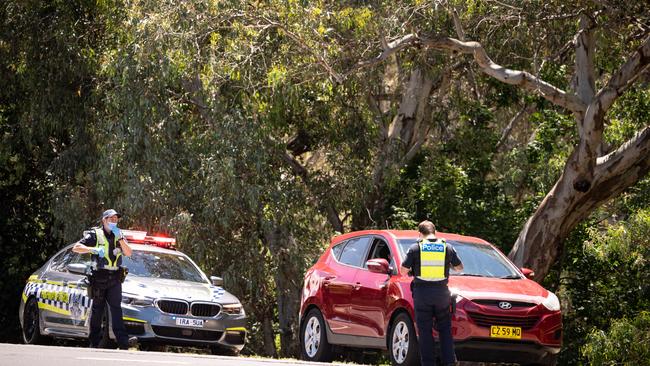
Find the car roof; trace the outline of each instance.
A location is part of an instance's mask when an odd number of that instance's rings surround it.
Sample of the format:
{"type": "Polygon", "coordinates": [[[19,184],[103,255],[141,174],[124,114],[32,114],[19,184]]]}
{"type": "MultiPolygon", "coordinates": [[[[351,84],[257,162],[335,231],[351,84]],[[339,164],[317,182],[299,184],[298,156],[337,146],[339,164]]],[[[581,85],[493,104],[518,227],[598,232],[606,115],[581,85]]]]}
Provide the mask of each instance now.
{"type": "MultiPolygon", "coordinates": [[[[418,230],[366,230],[362,231],[356,231],[336,236],[332,238],[332,244],[338,243],[351,237],[362,235],[376,235],[391,236],[396,239],[417,239],[419,235],[418,230]]],[[[491,245],[490,243],[478,237],[449,233],[438,232],[435,233],[437,237],[452,241],[459,241],[471,243],[491,245]]]]}

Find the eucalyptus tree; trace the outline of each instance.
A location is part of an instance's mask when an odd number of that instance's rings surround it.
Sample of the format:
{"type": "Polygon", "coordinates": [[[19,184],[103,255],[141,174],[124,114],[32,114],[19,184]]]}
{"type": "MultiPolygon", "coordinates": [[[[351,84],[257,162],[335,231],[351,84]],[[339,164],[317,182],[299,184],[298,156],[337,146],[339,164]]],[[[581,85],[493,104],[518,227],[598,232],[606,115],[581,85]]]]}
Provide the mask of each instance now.
{"type": "MultiPolygon", "coordinates": [[[[650,168],[648,124],[646,120],[632,121],[638,129],[617,146],[609,146],[604,139],[606,127],[619,116],[607,114],[618,110],[616,102],[627,93],[646,95],[650,44],[647,8],[638,3],[578,2],[572,4],[540,2],[435,2],[414,4],[341,6],[319,3],[301,11],[291,8],[285,20],[261,19],[261,26],[278,28],[306,54],[314,67],[319,67],[332,82],[342,85],[368,68],[386,77],[376,79],[363,75],[388,95],[396,83],[391,80],[391,63],[396,57],[415,53],[426,59],[436,54],[471,55],[478,70],[491,78],[519,89],[524,92],[540,96],[553,106],[573,116],[577,133],[576,141],[555,184],[525,224],[510,254],[517,264],[536,268],[539,280],[545,276],[561,250],[563,241],[574,227],[597,207],[643,178],[650,168]],[[529,62],[522,62],[516,53],[501,56],[505,63],[528,67],[533,73],[502,66],[491,59],[488,52],[503,46],[490,43],[495,32],[503,33],[511,26],[511,35],[495,41],[508,43],[509,37],[523,43],[522,50],[529,62]],[[473,28],[476,41],[465,41],[464,18],[473,28]],[[544,80],[544,67],[560,69],[553,80],[544,80]],[[301,22],[291,22],[293,13],[300,14],[301,22]],[[366,56],[375,49],[376,57],[366,56]],[[353,14],[349,19],[340,14],[353,14]]],[[[410,72],[398,79],[404,82],[399,107],[392,105],[396,113],[376,125],[382,137],[374,154],[371,177],[373,185],[354,214],[356,218],[371,216],[380,200],[382,180],[391,165],[400,166],[425,142],[431,120],[418,124],[418,115],[430,116],[430,110],[418,108],[418,101],[428,101],[434,88],[414,59],[408,58],[410,72]],[[391,141],[399,141],[403,151],[396,153],[391,141]],[[407,128],[409,123],[423,129],[416,134],[417,129],[407,128]],[[426,136],[419,141],[413,137],[426,136]]],[[[368,226],[368,220],[361,220],[354,227],[368,226]]],[[[470,72],[467,80],[476,79],[470,72]]]]}

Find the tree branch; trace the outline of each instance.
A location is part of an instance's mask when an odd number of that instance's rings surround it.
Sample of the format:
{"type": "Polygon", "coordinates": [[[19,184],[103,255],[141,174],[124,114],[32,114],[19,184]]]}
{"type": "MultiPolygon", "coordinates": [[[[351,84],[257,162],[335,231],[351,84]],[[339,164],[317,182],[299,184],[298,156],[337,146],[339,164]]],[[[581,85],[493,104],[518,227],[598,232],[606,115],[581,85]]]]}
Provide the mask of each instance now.
{"type": "Polygon", "coordinates": [[[318,64],[320,64],[337,83],[341,83],[344,79],[344,77],[333,69],[326,60],[311,47],[306,44],[306,42],[297,35],[289,30],[281,24],[264,17],[261,18],[270,25],[278,28],[285,32],[298,46],[306,51],[312,55],[316,59],[318,64]]]}
{"type": "Polygon", "coordinates": [[[520,121],[532,113],[536,110],[536,106],[531,104],[525,106],[510,120],[508,124],[504,129],[500,138],[495,147],[496,150],[498,150],[504,145],[510,134],[515,125],[520,121]]]}
{"type": "MultiPolygon", "coordinates": [[[[333,204],[326,198],[317,200],[315,192],[312,191],[312,199],[316,205],[320,207],[324,211],[325,215],[335,231],[342,233],[344,232],[343,222],[340,218],[338,213],[333,204]]],[[[285,151],[282,155],[282,159],[286,162],[294,173],[302,178],[309,189],[313,191],[313,183],[307,169],[298,161],[295,158],[285,151]]]]}
{"type": "Polygon", "coordinates": [[[632,138],[627,141],[616,150],[602,157],[598,158],[596,167],[595,176],[596,180],[602,180],[607,177],[619,175],[625,173],[630,173],[634,166],[637,166],[643,170],[647,171],[650,166],[650,127],[647,127],[640,131],[632,138]]]}
{"type": "Polygon", "coordinates": [[[630,87],[639,76],[647,69],[650,62],[650,37],[647,37],[640,47],[628,59],[611,78],[605,87],[600,90],[595,101],[591,104],[600,103],[602,109],[606,111],[621,94],[630,87]]]}
{"type": "MultiPolygon", "coordinates": [[[[461,23],[460,18],[456,9],[452,9],[451,12],[453,20],[457,35],[460,41],[466,41],[466,36],[461,23]]],[[[468,78],[473,89],[475,96],[476,100],[479,101],[481,97],[478,89],[478,85],[471,65],[468,65],[468,78]]]]}
{"type": "Polygon", "coordinates": [[[489,57],[480,43],[471,41],[463,42],[450,37],[430,38],[424,38],[414,34],[409,34],[388,43],[388,48],[384,49],[380,55],[373,59],[360,62],[351,70],[345,73],[346,76],[359,69],[380,63],[393,54],[409,47],[423,47],[466,54],[472,54],[477,63],[485,73],[504,83],[519,86],[526,90],[540,95],[551,102],[575,113],[584,113],[586,106],[576,95],[568,93],[536,77],[528,72],[508,69],[493,62],[489,57]]]}
{"type": "Polygon", "coordinates": [[[595,94],[594,59],[595,42],[593,35],[593,22],[586,14],[582,14],[580,20],[580,31],[577,36],[575,41],[576,51],[576,70],[575,89],[579,98],[587,105],[591,102],[595,94]]]}
{"type": "Polygon", "coordinates": [[[436,39],[422,39],[421,41],[426,47],[450,51],[454,51],[465,54],[472,54],[475,60],[481,68],[483,72],[496,79],[507,84],[519,86],[527,90],[538,94],[555,104],[570,110],[576,113],[580,113],[584,112],[586,105],[576,96],[566,92],[544,81],[525,71],[514,70],[506,68],[495,63],[490,59],[482,45],[477,42],[463,42],[452,38],[445,37],[436,39]]]}

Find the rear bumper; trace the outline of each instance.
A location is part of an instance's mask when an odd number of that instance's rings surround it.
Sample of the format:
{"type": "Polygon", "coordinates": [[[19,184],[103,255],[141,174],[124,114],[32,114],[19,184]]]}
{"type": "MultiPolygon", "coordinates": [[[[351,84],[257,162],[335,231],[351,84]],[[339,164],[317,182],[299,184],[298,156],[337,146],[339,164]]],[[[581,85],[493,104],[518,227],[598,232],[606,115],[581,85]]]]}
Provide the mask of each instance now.
{"type": "Polygon", "coordinates": [[[455,351],[458,359],[462,361],[496,362],[515,363],[535,363],[542,362],[546,359],[560,352],[560,347],[546,346],[530,342],[516,342],[499,340],[483,339],[471,339],[460,342],[455,342],[455,351]]]}

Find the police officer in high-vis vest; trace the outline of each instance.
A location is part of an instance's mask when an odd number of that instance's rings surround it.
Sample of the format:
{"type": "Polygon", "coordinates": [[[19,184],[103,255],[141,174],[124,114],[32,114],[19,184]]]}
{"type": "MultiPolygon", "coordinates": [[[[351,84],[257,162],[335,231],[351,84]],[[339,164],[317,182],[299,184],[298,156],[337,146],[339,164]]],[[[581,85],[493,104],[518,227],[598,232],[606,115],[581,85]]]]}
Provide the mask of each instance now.
{"type": "Polygon", "coordinates": [[[130,256],[132,250],[117,225],[121,215],[112,208],[103,212],[100,225],[84,232],[84,237],[74,245],[73,251],[79,253],[91,253],[92,263],[92,271],[89,277],[89,295],[93,300],[90,318],[90,332],[89,337],[90,347],[98,348],[102,338],[101,325],[106,303],[108,303],[110,310],[112,328],[117,340],[118,348],[123,349],[128,349],[129,341],[122,317],[121,301],[122,297],[122,288],[121,283],[125,275],[125,269],[121,267],[122,255],[130,256]]]}
{"type": "Polygon", "coordinates": [[[414,276],[411,286],[414,302],[416,322],[419,335],[419,347],[422,366],[431,366],[435,364],[434,340],[432,335],[433,325],[433,318],[435,318],[441,349],[441,360],[444,365],[454,365],[456,360],[451,329],[451,296],[447,285],[450,267],[458,271],[462,271],[463,267],[462,263],[453,247],[443,239],[438,239],[435,235],[436,231],[433,223],[429,221],[423,221],[418,225],[419,237],[418,242],[410,247],[401,268],[402,273],[408,273],[414,276]]]}

